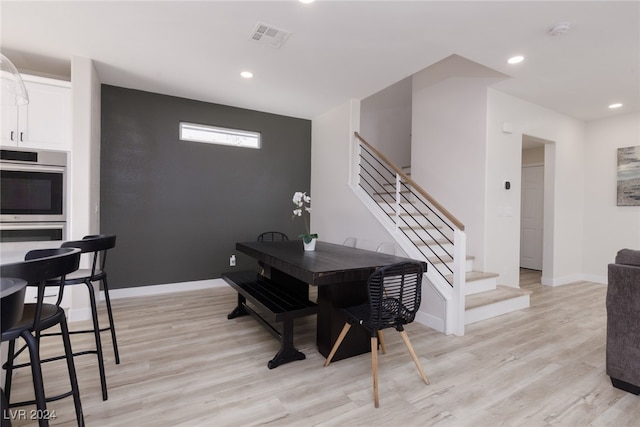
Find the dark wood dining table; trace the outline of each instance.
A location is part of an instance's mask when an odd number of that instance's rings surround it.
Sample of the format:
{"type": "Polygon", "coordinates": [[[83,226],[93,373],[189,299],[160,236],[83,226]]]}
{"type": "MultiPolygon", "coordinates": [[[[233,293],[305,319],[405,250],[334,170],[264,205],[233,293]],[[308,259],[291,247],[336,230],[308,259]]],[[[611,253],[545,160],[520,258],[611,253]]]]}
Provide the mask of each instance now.
{"type": "MultiPolygon", "coordinates": [[[[304,251],[302,240],[270,242],[244,242],[235,244],[237,250],[261,262],[264,266],[264,275],[290,292],[305,298],[309,298],[309,285],[317,287],[318,299],[317,330],[316,339],[318,351],[326,358],[345,323],[346,317],[342,308],[363,303],[368,300],[367,279],[379,267],[400,262],[417,261],[408,258],[319,241],[314,251],[304,251]]],[[[332,360],[338,360],[364,353],[370,352],[370,337],[363,328],[352,328],[332,360]]],[[[426,263],[421,261],[426,272],[426,263]]]]}

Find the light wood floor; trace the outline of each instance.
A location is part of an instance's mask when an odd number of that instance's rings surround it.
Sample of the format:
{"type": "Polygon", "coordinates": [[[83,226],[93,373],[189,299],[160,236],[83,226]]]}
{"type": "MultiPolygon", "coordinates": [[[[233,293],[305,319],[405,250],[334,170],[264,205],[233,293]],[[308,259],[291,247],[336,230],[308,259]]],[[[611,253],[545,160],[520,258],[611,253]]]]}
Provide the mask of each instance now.
{"type": "MultiPolygon", "coordinates": [[[[114,301],[122,363],[115,365],[109,339],[105,333],[109,400],[102,402],[94,356],[77,357],[77,367],[86,422],[90,426],[233,426],[268,425],[307,426],[315,425],[366,426],[374,425],[465,426],[637,426],[640,422],[640,398],[613,388],[605,372],[605,286],[583,282],[552,288],[539,285],[539,273],[523,271],[522,286],[533,291],[531,308],[468,326],[465,337],[446,336],[414,322],[406,329],[431,383],[424,385],[398,333],[392,330],[385,332],[387,354],[379,356],[381,408],[376,410],[373,405],[369,354],[341,361],[322,368],[324,360],[315,348],[313,316],[297,325],[296,345],[308,358],[270,370],[265,365],[278,349],[278,343],[251,318],[225,319],[235,302],[235,293],[226,288],[114,301]]],[[[72,400],[68,398],[48,405],[58,416],[51,425],[74,426],[72,400]]],[[[52,393],[67,380],[64,365],[48,364],[45,373],[45,387],[52,393]]],[[[13,382],[16,399],[32,393],[28,370],[21,370],[13,382]]],[[[60,348],[56,337],[43,344],[43,354],[60,348]]],[[[73,349],[78,350],[91,340],[75,336],[73,349]]],[[[13,425],[30,425],[16,420],[13,425]]]]}

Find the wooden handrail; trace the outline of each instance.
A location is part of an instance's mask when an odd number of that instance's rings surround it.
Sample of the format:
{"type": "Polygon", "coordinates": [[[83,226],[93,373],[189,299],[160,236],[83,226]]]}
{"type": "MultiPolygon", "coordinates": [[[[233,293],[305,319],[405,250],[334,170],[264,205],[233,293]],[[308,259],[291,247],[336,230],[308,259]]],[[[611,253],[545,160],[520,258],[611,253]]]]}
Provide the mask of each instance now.
{"type": "Polygon", "coordinates": [[[460,230],[464,232],[464,224],[460,221],[431,196],[414,181],[384,155],[362,138],[358,131],[354,132],[355,137],[361,141],[365,146],[376,154],[379,158],[385,162],[408,183],[422,196],[438,210],[456,227],[460,230]]]}

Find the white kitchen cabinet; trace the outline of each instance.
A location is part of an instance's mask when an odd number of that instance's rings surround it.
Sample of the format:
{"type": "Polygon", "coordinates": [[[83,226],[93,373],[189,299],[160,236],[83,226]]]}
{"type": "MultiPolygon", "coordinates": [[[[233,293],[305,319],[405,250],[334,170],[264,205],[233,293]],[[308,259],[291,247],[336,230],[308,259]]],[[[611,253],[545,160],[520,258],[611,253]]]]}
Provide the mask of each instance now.
{"type": "Polygon", "coordinates": [[[71,86],[69,82],[27,75],[22,75],[29,98],[29,104],[21,106],[2,106],[2,137],[0,141],[3,146],[11,146],[69,151],[71,147],[71,86]]]}
{"type": "MultiPolygon", "coordinates": [[[[17,146],[20,138],[18,119],[18,111],[24,109],[23,106],[2,105],[0,107],[2,110],[2,136],[0,141],[3,146],[17,146]]],[[[26,115],[26,112],[22,113],[26,115]]]]}

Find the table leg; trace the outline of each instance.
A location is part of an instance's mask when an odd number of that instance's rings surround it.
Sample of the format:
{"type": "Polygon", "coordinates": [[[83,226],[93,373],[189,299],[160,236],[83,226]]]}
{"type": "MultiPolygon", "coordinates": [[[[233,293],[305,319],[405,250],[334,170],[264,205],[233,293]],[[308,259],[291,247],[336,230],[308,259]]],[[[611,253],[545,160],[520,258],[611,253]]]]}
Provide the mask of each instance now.
{"type": "MultiPolygon", "coordinates": [[[[317,342],[318,350],[326,359],[343,328],[347,318],[341,308],[364,303],[368,300],[366,282],[353,282],[318,286],[317,342]]],[[[365,353],[370,352],[370,336],[364,328],[356,326],[352,327],[331,361],[335,361],[365,353]]]]}

